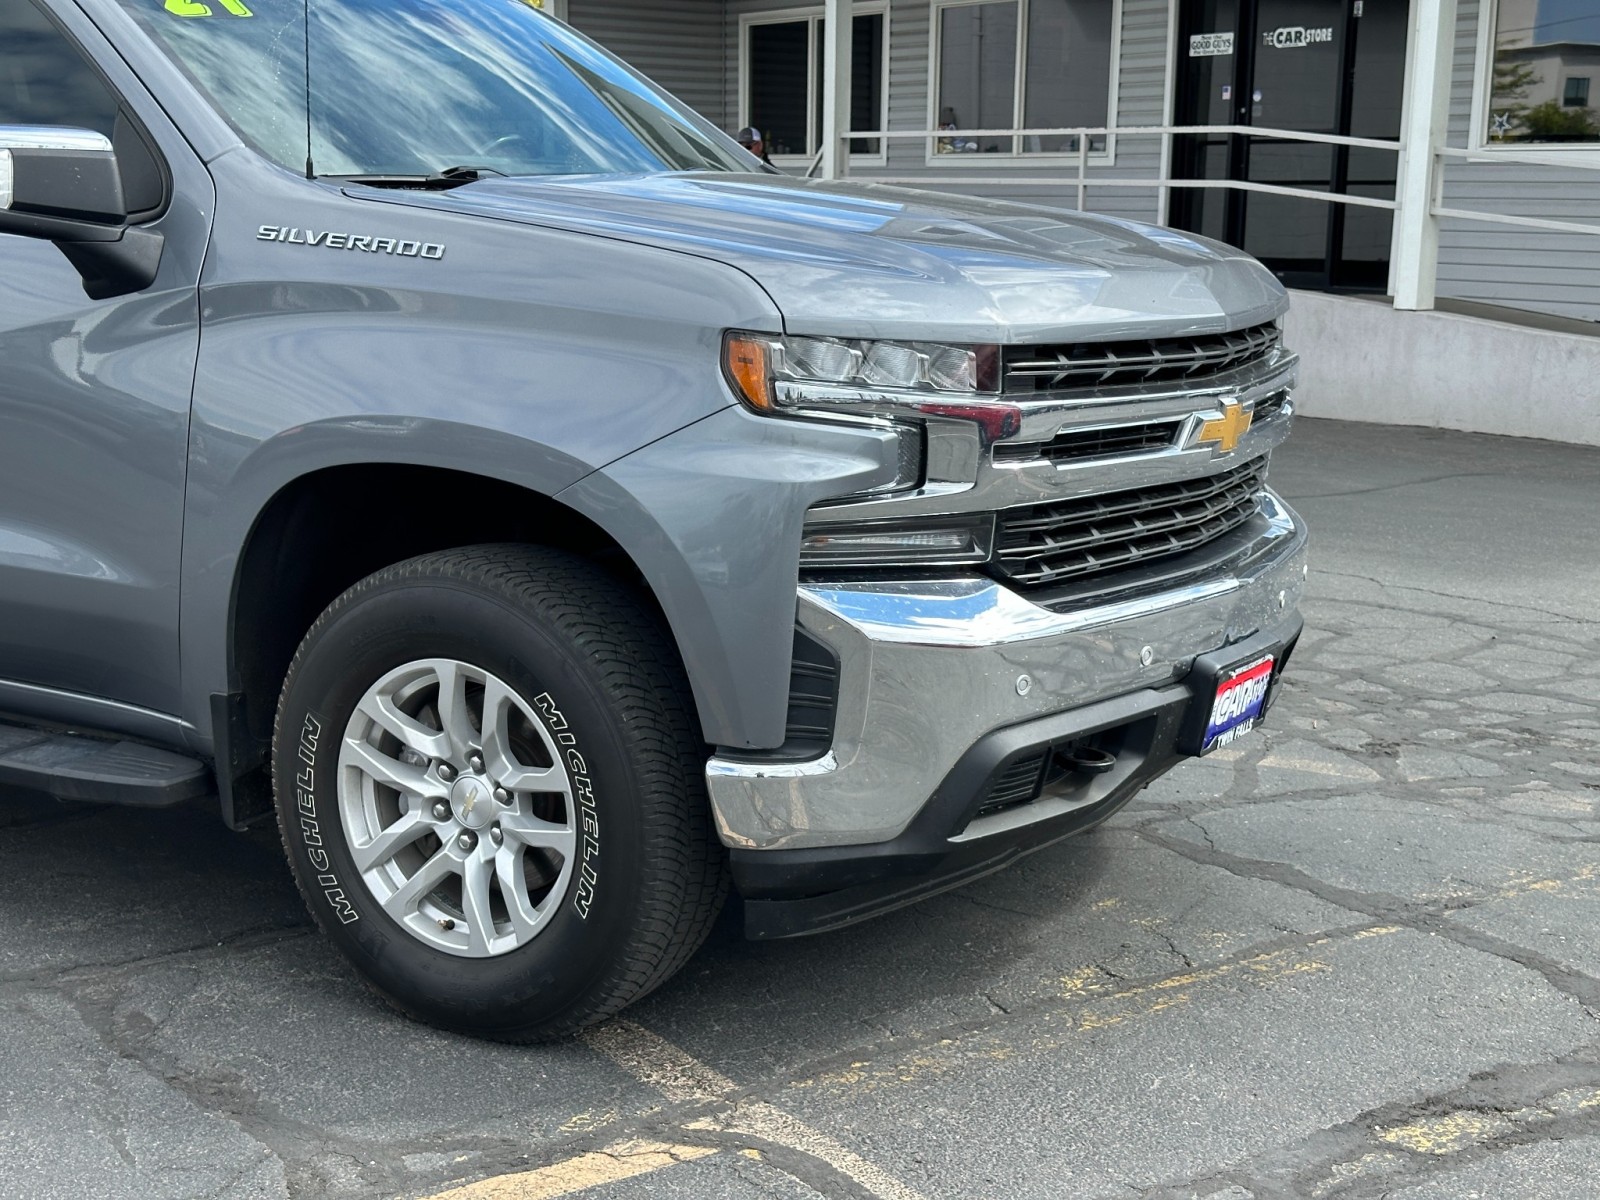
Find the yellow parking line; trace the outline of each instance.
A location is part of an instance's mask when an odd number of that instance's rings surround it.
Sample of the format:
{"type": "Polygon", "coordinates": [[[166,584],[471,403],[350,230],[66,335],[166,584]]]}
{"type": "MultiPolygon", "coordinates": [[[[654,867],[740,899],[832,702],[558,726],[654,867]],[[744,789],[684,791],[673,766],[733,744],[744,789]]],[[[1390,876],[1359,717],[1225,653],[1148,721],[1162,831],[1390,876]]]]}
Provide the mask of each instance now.
{"type": "Polygon", "coordinates": [[[1532,892],[1559,893],[1570,887],[1582,892],[1590,891],[1600,873],[1600,865],[1587,864],[1568,877],[1542,877],[1529,873],[1514,875],[1509,884],[1493,894],[1493,899],[1514,899],[1532,892]]]}
{"type": "Polygon", "coordinates": [[[670,1102],[677,1104],[716,1102],[737,1091],[737,1085],[730,1079],[654,1032],[625,1019],[615,1019],[584,1032],[581,1039],[589,1046],[614,1062],[637,1081],[659,1092],[670,1102]]]}
{"type": "Polygon", "coordinates": [[[553,1200],[604,1184],[613,1183],[714,1154],[716,1150],[710,1147],[638,1141],[617,1143],[600,1151],[583,1154],[542,1168],[490,1178],[435,1194],[426,1200],[553,1200]]]}
{"type": "MultiPolygon", "coordinates": [[[[709,1107],[714,1110],[681,1126],[687,1134],[706,1133],[747,1155],[756,1148],[738,1145],[742,1138],[787,1148],[825,1164],[880,1200],[925,1200],[921,1193],[841,1143],[767,1101],[737,1098],[737,1083],[651,1030],[627,1020],[615,1020],[583,1034],[583,1041],[672,1104],[709,1107]]],[[[1026,1047],[995,1046],[987,1056],[997,1059],[1044,1052],[1082,1034],[1191,1003],[1194,992],[1236,977],[1261,986],[1301,974],[1327,972],[1331,965],[1312,956],[1324,947],[1399,933],[1401,926],[1373,925],[1339,935],[1326,935],[1297,946],[1190,970],[1142,984],[1121,985],[1091,967],[1063,978],[1062,996],[1080,1003],[1046,1017],[1046,1027],[1064,1018],[1066,1030],[1038,1030],[1026,1047]]],[[[716,1148],[663,1142],[622,1142],[539,1169],[484,1180],[430,1196],[426,1200],[550,1200],[713,1155],[716,1148]]],[[[855,1093],[966,1067],[961,1048],[984,1043],[993,1031],[983,1030],[969,1037],[944,1039],[910,1058],[852,1064],[851,1070],[791,1082],[795,1088],[842,1086],[855,1093]]],[[[1415,1150],[1448,1145],[1478,1132],[1464,1127],[1428,1128],[1421,1124],[1389,1130],[1383,1140],[1415,1150]]],[[[584,1123],[603,1124],[605,1118],[582,1113],[584,1123]]]]}
{"type": "Polygon", "coordinates": [[[1443,1156],[1482,1142],[1512,1128],[1511,1120],[1502,1114],[1460,1111],[1447,1114],[1423,1118],[1408,1124],[1376,1131],[1379,1140],[1420,1153],[1443,1156]]]}
{"type": "Polygon", "coordinates": [[[1190,970],[1145,983],[1122,986],[1091,967],[1061,978],[1061,995],[1073,1003],[1057,1008],[1042,1008],[1034,1016],[1024,1044],[1010,1027],[986,1025],[924,1046],[911,1053],[890,1053],[880,1060],[865,1059],[840,1070],[790,1082],[789,1088],[825,1090],[857,1099],[864,1093],[972,1071],[980,1059],[998,1062],[1047,1054],[1082,1036],[1187,1007],[1214,994],[1220,994],[1230,979],[1242,986],[1266,987],[1334,970],[1332,964],[1315,956],[1327,947],[1400,933],[1403,926],[1363,927],[1352,932],[1319,937],[1302,944],[1190,970]]]}
{"type": "MultiPolygon", "coordinates": [[[[733,1081],[659,1035],[627,1020],[614,1020],[584,1034],[585,1041],[643,1083],[658,1090],[671,1102],[709,1104],[726,1100],[738,1090],[733,1081]]],[[[736,1104],[731,1113],[691,1122],[686,1129],[748,1136],[795,1150],[824,1163],[881,1200],[925,1200],[919,1192],[827,1135],[765,1101],[747,1101],[736,1104]]]]}

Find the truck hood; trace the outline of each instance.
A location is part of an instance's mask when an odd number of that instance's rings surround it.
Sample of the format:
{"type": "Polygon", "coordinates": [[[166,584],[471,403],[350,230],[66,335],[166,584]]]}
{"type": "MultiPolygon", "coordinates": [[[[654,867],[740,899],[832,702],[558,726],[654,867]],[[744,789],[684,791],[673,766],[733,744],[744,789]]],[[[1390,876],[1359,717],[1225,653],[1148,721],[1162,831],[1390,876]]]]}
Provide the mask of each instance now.
{"type": "Polygon", "coordinates": [[[1002,343],[1098,340],[1219,332],[1271,320],[1287,308],[1286,292],[1268,271],[1243,252],[1196,236],[1101,216],[864,183],[809,181],[762,174],[693,173],[637,176],[489,179],[446,192],[400,192],[350,187],[350,195],[617,238],[721,261],[747,273],[773,297],[788,333],[1002,343]]]}

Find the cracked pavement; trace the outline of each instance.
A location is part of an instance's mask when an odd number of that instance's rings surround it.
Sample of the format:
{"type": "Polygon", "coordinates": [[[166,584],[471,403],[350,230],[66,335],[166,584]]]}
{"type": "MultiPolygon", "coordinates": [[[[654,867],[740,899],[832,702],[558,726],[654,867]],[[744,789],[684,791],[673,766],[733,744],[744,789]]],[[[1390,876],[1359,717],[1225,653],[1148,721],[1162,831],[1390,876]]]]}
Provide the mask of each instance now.
{"type": "Polygon", "coordinates": [[[80,808],[0,795],[0,1197],[422,1197],[779,1197],[1149,1197],[1165,1199],[1564,1197],[1593,1194],[1600,1156],[1600,450],[1408,429],[1305,420],[1274,462],[1273,481],[1314,525],[1306,631],[1268,728],[1205,760],[1181,765],[1105,826],[982,881],[854,929],[789,943],[744,943],[731,913],[682,976],[613,1023],[567,1045],[511,1049],[412,1025],[371,998],[309,927],[271,834],[228,834],[205,804],[166,812],[80,808]]]}

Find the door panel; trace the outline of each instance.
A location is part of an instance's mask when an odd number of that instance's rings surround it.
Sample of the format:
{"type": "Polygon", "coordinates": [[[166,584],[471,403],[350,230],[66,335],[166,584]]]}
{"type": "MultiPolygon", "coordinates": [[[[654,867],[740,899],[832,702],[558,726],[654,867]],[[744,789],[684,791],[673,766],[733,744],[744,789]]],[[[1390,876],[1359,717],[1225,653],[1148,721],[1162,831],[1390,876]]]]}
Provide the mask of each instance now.
{"type": "MultiPolygon", "coordinates": [[[[1239,51],[1239,0],[1195,0],[1184,7],[1179,33],[1176,124],[1184,125],[1226,125],[1235,123],[1236,64],[1239,51]],[[1231,43],[1217,39],[1219,34],[1231,39],[1231,43]]],[[[1223,189],[1176,189],[1171,204],[1173,224],[1218,240],[1230,241],[1229,192],[1223,189]]],[[[1175,139],[1174,166],[1177,177],[1197,179],[1230,179],[1234,138],[1224,134],[1183,135],[1175,139]]]]}
{"type": "MultiPolygon", "coordinates": [[[[1355,41],[1353,52],[1349,130],[1350,136],[1396,140],[1400,137],[1410,0],[1363,0],[1360,16],[1354,21],[1355,41]]],[[[1394,215],[1390,211],[1350,206],[1345,211],[1340,251],[1334,263],[1334,285],[1380,291],[1386,286],[1394,215]]],[[[1394,198],[1399,155],[1387,151],[1353,148],[1348,151],[1346,190],[1351,194],[1388,199],[1394,198]]]]}
{"type": "MultiPolygon", "coordinates": [[[[80,693],[172,713],[178,706],[177,614],[189,404],[198,340],[196,284],[210,219],[210,180],[142,95],[138,112],[163,150],[184,200],[151,226],[166,235],[160,271],[154,286],[138,294],[100,301],[86,299],[79,275],[50,242],[0,233],[0,651],[0,679],[80,693]]],[[[122,103],[69,39],[26,0],[0,0],[0,123],[67,123],[111,132],[122,103]]],[[[93,40],[93,30],[79,25],[73,34],[93,40]]],[[[107,68],[126,70],[107,56],[107,68]]]]}
{"type": "MultiPolygon", "coordinates": [[[[1257,28],[1250,91],[1250,125],[1317,133],[1339,133],[1347,0],[1257,0],[1257,28]]],[[[1331,206],[1317,201],[1243,192],[1243,248],[1268,262],[1288,283],[1319,285],[1324,281],[1333,214],[1331,206]]],[[[1251,138],[1247,143],[1247,180],[1320,191],[1331,190],[1337,163],[1334,148],[1323,145],[1251,138]]]]}
{"type": "MultiPolygon", "coordinates": [[[[1408,0],[1241,0],[1187,0],[1181,12],[1175,120],[1182,125],[1227,123],[1372,138],[1398,138],[1409,13],[1408,0]],[[1233,54],[1200,58],[1190,53],[1194,33],[1233,32],[1233,54]]],[[[1173,198],[1173,224],[1242,246],[1292,286],[1382,288],[1386,281],[1392,219],[1389,212],[1255,192],[1183,189],[1173,198]]],[[[1247,136],[1193,135],[1177,139],[1173,170],[1181,178],[1221,178],[1393,199],[1396,163],[1394,153],[1247,136]]]]}

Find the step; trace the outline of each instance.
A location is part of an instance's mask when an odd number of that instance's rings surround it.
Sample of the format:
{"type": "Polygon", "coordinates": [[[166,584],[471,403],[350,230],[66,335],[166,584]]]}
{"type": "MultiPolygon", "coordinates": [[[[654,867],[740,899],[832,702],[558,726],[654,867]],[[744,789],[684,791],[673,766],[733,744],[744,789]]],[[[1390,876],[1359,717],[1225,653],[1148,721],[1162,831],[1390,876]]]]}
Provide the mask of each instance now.
{"type": "Polygon", "coordinates": [[[25,788],[65,800],[153,807],[169,806],[207,793],[213,788],[210,769],[200,760],[142,743],[0,723],[0,787],[25,788]]]}

